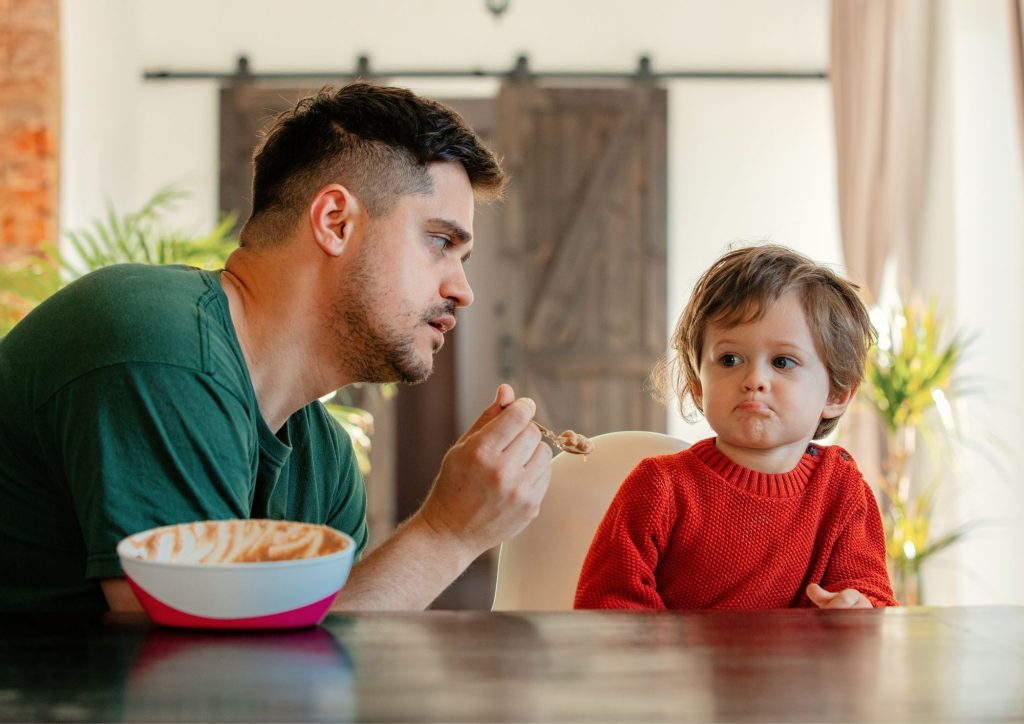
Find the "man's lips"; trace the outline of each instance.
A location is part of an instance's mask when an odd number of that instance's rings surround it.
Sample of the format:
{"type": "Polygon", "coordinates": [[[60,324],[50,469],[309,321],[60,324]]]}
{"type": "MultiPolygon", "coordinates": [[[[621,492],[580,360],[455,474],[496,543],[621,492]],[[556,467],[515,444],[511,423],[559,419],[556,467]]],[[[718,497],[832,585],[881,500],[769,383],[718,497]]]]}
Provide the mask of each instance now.
{"type": "Polygon", "coordinates": [[[454,315],[447,314],[429,321],[430,326],[438,330],[443,335],[450,331],[456,325],[456,319],[454,315]]]}

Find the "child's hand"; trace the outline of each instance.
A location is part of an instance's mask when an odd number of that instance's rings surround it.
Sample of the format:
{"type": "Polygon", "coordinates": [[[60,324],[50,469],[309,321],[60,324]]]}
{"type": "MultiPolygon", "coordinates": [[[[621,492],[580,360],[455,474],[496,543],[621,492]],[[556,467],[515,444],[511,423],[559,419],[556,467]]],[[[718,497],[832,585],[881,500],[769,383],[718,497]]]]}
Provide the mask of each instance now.
{"type": "Polygon", "coordinates": [[[807,587],[806,592],[811,601],[820,608],[825,609],[866,608],[873,608],[871,602],[857,590],[850,588],[834,593],[827,591],[817,584],[813,583],[807,587]]]}

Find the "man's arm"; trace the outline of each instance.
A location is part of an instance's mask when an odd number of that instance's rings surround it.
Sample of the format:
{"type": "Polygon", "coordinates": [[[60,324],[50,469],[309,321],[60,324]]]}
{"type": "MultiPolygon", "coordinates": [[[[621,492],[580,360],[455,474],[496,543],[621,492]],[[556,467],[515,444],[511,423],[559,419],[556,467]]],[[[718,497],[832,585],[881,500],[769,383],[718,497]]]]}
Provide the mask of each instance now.
{"type": "Polygon", "coordinates": [[[107,578],[100,580],[101,588],[111,611],[120,612],[134,612],[143,610],[132,589],[124,578],[107,578]]]}
{"type": "Polygon", "coordinates": [[[423,506],[400,527],[395,535],[353,568],[350,578],[333,605],[336,610],[404,610],[425,608],[482,553],[519,533],[536,516],[549,483],[551,452],[531,422],[536,406],[528,399],[514,400],[512,389],[502,384],[494,402],[445,456],[440,472],[423,506]]]}
{"type": "MultiPolygon", "coordinates": [[[[390,539],[356,565],[333,607],[337,610],[404,610],[425,608],[483,552],[517,534],[536,516],[549,483],[551,452],[531,422],[536,406],[528,399],[515,400],[511,388],[502,384],[493,404],[485,411],[470,430],[448,452],[430,493],[420,510],[408,519],[390,539]]],[[[137,611],[142,609],[125,579],[107,578],[100,582],[111,611],[137,611]]]]}

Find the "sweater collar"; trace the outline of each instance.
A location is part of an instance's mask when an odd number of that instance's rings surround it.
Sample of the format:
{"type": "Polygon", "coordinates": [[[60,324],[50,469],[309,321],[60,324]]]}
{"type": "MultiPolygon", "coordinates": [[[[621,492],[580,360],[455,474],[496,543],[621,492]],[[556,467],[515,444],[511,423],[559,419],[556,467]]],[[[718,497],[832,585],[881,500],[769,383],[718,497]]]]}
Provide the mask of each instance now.
{"type": "Polygon", "coordinates": [[[734,462],[719,451],[715,445],[716,438],[708,438],[692,445],[689,449],[701,462],[726,481],[739,490],[756,495],[770,497],[787,497],[797,495],[802,492],[824,455],[824,448],[815,444],[809,446],[794,469],[785,473],[764,473],[747,468],[734,462]]]}

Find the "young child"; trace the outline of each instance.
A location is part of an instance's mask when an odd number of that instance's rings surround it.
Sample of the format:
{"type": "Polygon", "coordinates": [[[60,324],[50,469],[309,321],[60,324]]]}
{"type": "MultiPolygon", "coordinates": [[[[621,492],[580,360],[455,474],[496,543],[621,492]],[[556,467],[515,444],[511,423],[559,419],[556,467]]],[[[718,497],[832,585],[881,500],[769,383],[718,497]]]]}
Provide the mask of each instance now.
{"type": "Polygon", "coordinates": [[[810,443],[833,430],[862,380],[865,358],[875,333],[854,285],[786,247],[764,245],[733,250],[714,263],[698,282],[674,332],[673,351],[654,372],[662,390],[674,392],[685,417],[693,408],[704,414],[717,436],[699,442],[679,453],[644,459],[624,482],[601,523],[582,568],[575,601],[575,608],[670,609],[724,608],[751,609],[814,606],[833,608],[895,606],[886,566],[884,535],[876,499],[848,452],[841,448],[810,443]]]}

